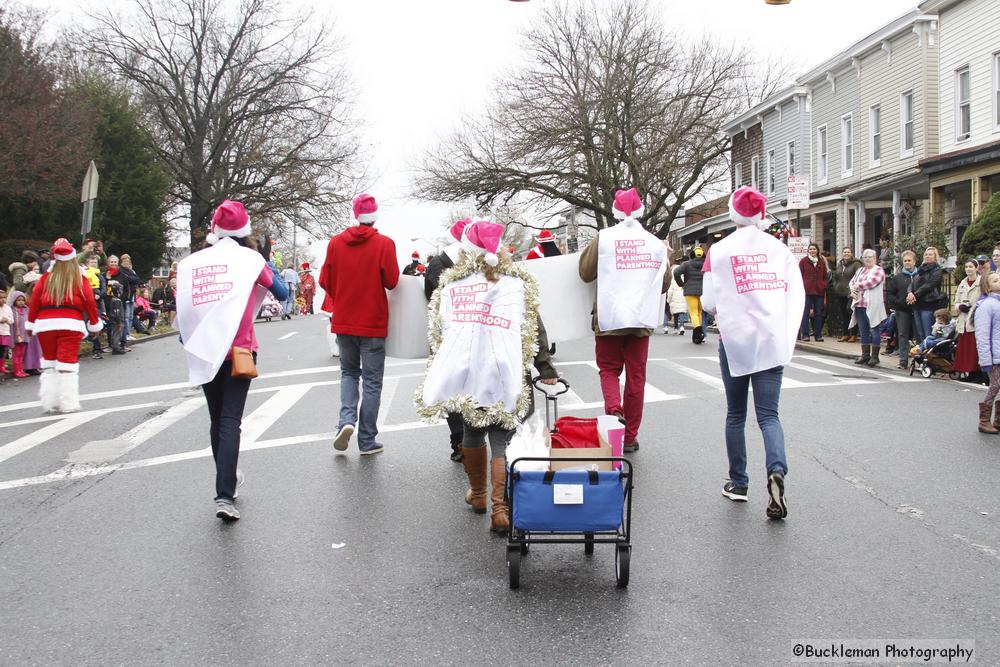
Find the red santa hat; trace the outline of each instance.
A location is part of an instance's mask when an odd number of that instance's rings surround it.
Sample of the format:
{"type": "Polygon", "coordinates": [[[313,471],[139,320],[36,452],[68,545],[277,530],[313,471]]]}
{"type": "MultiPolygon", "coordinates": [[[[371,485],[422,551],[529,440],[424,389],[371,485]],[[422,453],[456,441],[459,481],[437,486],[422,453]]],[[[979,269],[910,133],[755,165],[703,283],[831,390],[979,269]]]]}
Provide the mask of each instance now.
{"type": "Polygon", "coordinates": [[[66,238],[59,238],[54,243],[49,254],[56,260],[61,261],[67,261],[75,259],[77,256],[77,252],[71,243],[66,238]]]}
{"type": "Polygon", "coordinates": [[[613,213],[615,218],[619,220],[635,220],[643,214],[644,208],[641,198],[636,188],[634,187],[628,190],[617,190],[614,197],[613,213]]]}
{"type": "Polygon", "coordinates": [[[411,254],[411,259],[414,260],[419,260],[420,256],[419,252],[415,250],[411,254]]]}
{"type": "Polygon", "coordinates": [[[417,275],[424,275],[425,271],[425,267],[423,264],[419,264],[415,267],[415,271],[417,275]]]}
{"type": "Polygon", "coordinates": [[[526,260],[532,260],[537,259],[544,258],[544,252],[539,244],[535,244],[528,252],[525,257],[526,260]]]}
{"type": "Polygon", "coordinates": [[[462,234],[465,228],[471,221],[469,218],[464,218],[453,223],[449,231],[451,235],[456,241],[461,242],[462,240],[462,234]]]}
{"type": "Polygon", "coordinates": [[[739,226],[756,226],[761,224],[764,220],[767,198],[760,192],[749,186],[743,186],[732,194],[729,201],[729,211],[731,220],[739,226]]]}
{"type": "Polygon", "coordinates": [[[305,262],[301,264],[301,267],[302,271],[309,271],[311,267],[310,268],[310,264],[311,263],[305,262]]]}
{"type": "Polygon", "coordinates": [[[213,214],[210,231],[205,240],[210,244],[214,244],[224,237],[242,238],[250,235],[251,228],[248,216],[242,203],[237,201],[224,200],[217,208],[213,214]]]}
{"type": "Polygon", "coordinates": [[[478,254],[482,253],[487,264],[491,266],[497,266],[499,262],[498,255],[504,229],[503,225],[487,220],[478,220],[465,226],[462,235],[462,243],[464,248],[471,253],[478,254]]]}
{"type": "Polygon", "coordinates": [[[556,237],[547,229],[543,229],[538,236],[538,241],[541,243],[552,242],[556,242],[556,237]]]}
{"type": "Polygon", "coordinates": [[[363,224],[372,224],[377,221],[378,213],[378,206],[374,197],[366,193],[360,193],[353,198],[353,214],[358,223],[363,224]]]}

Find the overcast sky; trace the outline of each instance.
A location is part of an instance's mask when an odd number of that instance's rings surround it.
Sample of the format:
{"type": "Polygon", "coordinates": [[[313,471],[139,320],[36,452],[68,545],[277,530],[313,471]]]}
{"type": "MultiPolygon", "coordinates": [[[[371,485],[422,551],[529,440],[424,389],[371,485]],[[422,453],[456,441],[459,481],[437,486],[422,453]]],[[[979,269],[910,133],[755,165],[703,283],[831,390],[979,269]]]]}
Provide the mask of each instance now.
{"type": "MultiPolygon", "coordinates": [[[[380,202],[379,229],[395,238],[401,255],[410,255],[411,238],[437,236],[449,206],[409,200],[410,176],[407,168],[454,127],[463,114],[473,113],[487,103],[494,80],[518,61],[519,32],[536,18],[549,0],[514,2],[507,0],[333,0],[319,13],[333,21],[337,31],[348,39],[347,54],[359,89],[358,110],[366,125],[361,152],[372,159],[372,170],[380,178],[367,186],[380,202]]],[[[706,34],[721,41],[746,44],[762,55],[789,62],[796,76],[915,6],[918,0],[794,0],[787,6],[766,6],[763,0],[652,0],[668,27],[696,39],[706,34]]],[[[58,23],[80,20],[83,4],[128,9],[129,2],[121,0],[92,0],[88,3],[63,0],[31,0],[30,5],[51,9],[58,23]]],[[[321,5],[313,0],[285,0],[294,11],[321,5]]],[[[597,0],[612,6],[617,0],[597,0]]]]}

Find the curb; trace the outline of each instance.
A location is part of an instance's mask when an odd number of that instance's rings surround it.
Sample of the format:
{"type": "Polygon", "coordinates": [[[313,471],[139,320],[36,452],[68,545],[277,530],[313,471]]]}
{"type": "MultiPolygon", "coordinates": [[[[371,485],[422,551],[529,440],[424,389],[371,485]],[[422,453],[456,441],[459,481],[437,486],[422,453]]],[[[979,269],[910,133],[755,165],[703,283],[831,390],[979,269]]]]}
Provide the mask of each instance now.
{"type": "Polygon", "coordinates": [[[151,335],[140,338],[135,338],[128,343],[131,345],[139,344],[154,340],[155,340],[176,336],[180,333],[175,330],[151,335]]]}

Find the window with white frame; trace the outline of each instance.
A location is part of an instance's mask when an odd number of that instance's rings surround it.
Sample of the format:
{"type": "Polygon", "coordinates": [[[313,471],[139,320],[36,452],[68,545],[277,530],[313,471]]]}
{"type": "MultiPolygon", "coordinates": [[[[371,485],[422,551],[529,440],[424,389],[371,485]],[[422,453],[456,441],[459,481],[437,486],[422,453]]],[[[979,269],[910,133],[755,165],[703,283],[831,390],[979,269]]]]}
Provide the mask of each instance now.
{"type": "Polygon", "coordinates": [[[786,147],[786,156],[788,172],[787,175],[792,176],[796,175],[796,164],[795,141],[789,141],[786,147]]]}
{"type": "Polygon", "coordinates": [[[755,189],[759,191],[760,190],[759,181],[759,159],[757,156],[753,156],[751,162],[751,186],[755,189]]]}
{"type": "Polygon", "coordinates": [[[820,184],[826,183],[828,178],[828,154],[827,125],[817,128],[816,144],[817,163],[817,183],[820,184]]]}
{"type": "Polygon", "coordinates": [[[875,105],[870,108],[869,117],[870,147],[870,167],[873,168],[880,166],[881,150],[881,114],[879,105],[875,105]]]}
{"type": "Polygon", "coordinates": [[[913,154],[914,142],[913,114],[914,110],[913,99],[913,91],[908,91],[901,94],[900,101],[901,148],[901,152],[904,157],[913,154]]]}
{"type": "Polygon", "coordinates": [[[969,66],[965,66],[956,70],[955,90],[956,104],[956,115],[955,119],[956,129],[956,141],[963,141],[969,138],[971,133],[971,74],[969,66]]]}
{"type": "Polygon", "coordinates": [[[1000,53],[995,53],[993,57],[993,85],[994,125],[995,129],[1000,129],[1000,53]]]}
{"type": "Polygon", "coordinates": [[[773,150],[769,150],[766,156],[766,172],[767,192],[769,195],[773,195],[775,191],[775,180],[774,165],[775,151],[773,150]]]}
{"type": "Polygon", "coordinates": [[[847,114],[842,117],[841,124],[842,162],[842,177],[850,177],[853,172],[853,114],[847,114]]]}
{"type": "Polygon", "coordinates": [[[740,188],[743,184],[742,163],[737,163],[734,169],[735,185],[735,189],[740,188]]]}

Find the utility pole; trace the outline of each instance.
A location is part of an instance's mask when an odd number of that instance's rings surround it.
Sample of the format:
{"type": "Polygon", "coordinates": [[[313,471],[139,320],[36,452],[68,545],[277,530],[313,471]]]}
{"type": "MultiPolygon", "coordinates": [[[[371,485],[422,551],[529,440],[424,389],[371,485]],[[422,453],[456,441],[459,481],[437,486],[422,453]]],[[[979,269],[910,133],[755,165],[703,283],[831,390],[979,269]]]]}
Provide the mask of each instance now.
{"type": "Polygon", "coordinates": [[[95,163],[91,160],[83,181],[81,197],[81,203],[83,203],[83,209],[81,227],[81,246],[86,239],[86,236],[90,231],[92,227],[94,203],[98,194],[99,175],[95,163]]]}

